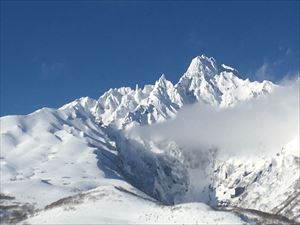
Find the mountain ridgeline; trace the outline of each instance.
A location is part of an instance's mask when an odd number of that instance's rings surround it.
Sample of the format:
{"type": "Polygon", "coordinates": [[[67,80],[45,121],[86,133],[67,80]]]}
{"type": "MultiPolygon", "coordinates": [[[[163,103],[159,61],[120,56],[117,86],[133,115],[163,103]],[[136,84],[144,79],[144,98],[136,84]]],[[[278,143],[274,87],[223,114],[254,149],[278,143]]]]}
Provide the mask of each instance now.
{"type": "MultiPolygon", "coordinates": [[[[72,201],[76,205],[86,207],[83,202],[92,200],[92,193],[97,193],[94,201],[100,203],[103,195],[111,196],[113,202],[119,199],[136,198],[159,205],[170,205],[191,204],[184,209],[194,211],[192,202],[201,202],[217,208],[218,207],[249,209],[283,217],[288,221],[300,221],[300,191],[299,170],[300,166],[299,149],[299,139],[293,139],[284,146],[279,146],[282,150],[271,156],[258,155],[251,158],[245,158],[233,155],[226,160],[218,158],[218,149],[189,149],[173,140],[151,140],[126,135],[134,127],[149,126],[174,118],[182,108],[199,102],[219,108],[233,107],[237,104],[271,94],[278,86],[269,81],[259,82],[241,78],[237,70],[224,64],[218,64],[214,58],[202,55],[193,59],[189,67],[176,84],[168,81],[163,74],[153,85],[146,85],[142,88],[122,87],[108,90],[97,100],[87,97],[80,98],[57,109],[43,108],[28,115],[16,116],[6,116],[1,118],[1,205],[6,206],[1,215],[6,224],[24,219],[36,209],[45,209],[27,221],[40,222],[47,218],[48,223],[57,221],[47,214],[72,201]],[[26,212],[25,207],[28,212],[16,220],[14,212],[26,212]],[[17,203],[17,207],[8,207],[17,203]]],[[[117,222],[113,220],[104,220],[104,223],[117,222]]]]}

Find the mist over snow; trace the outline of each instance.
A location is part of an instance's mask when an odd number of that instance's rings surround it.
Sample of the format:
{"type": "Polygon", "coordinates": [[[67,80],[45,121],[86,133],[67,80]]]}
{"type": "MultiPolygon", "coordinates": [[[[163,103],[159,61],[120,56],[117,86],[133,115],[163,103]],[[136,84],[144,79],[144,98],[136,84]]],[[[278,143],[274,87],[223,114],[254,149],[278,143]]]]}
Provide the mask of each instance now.
{"type": "Polygon", "coordinates": [[[220,154],[224,156],[239,155],[250,155],[262,153],[266,155],[273,154],[280,151],[283,146],[293,139],[299,137],[299,78],[289,82],[285,81],[283,85],[277,86],[271,94],[247,101],[241,102],[232,107],[219,107],[206,104],[200,102],[192,105],[183,107],[179,112],[174,119],[148,126],[135,127],[128,132],[129,137],[134,137],[138,136],[144,140],[152,140],[156,142],[169,140],[174,141],[181,146],[192,149],[204,150],[211,149],[218,149],[220,154]]]}

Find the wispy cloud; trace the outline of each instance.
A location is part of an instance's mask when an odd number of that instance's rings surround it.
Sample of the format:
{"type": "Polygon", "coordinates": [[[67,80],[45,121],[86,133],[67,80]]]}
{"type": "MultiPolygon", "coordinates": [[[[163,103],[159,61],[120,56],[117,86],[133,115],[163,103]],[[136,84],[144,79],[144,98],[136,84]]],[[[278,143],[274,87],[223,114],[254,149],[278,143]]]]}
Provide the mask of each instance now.
{"type": "Polygon", "coordinates": [[[257,70],[255,73],[255,78],[259,80],[272,80],[273,76],[273,73],[271,65],[268,63],[263,63],[257,70]]]}
{"type": "Polygon", "coordinates": [[[283,53],[285,56],[288,56],[293,54],[293,50],[291,48],[283,46],[284,45],[279,45],[278,48],[279,52],[283,53]]]}
{"type": "Polygon", "coordinates": [[[276,83],[284,83],[285,81],[296,80],[298,76],[299,78],[300,71],[289,71],[286,73],[281,75],[279,80],[276,76],[277,75],[276,71],[278,66],[282,63],[283,63],[283,60],[278,60],[271,63],[263,63],[257,70],[254,75],[256,80],[260,81],[267,80],[276,81],[276,83]]]}
{"type": "Polygon", "coordinates": [[[290,69],[289,64],[290,66],[290,61],[293,61],[293,59],[295,52],[290,48],[282,45],[278,45],[278,48],[275,54],[271,57],[265,58],[261,65],[253,72],[254,76],[255,79],[260,81],[265,80],[269,80],[277,82],[283,79],[285,79],[285,76],[288,76],[288,80],[298,72],[298,71],[293,70],[287,71],[290,69]]]}
{"type": "Polygon", "coordinates": [[[65,76],[68,75],[68,70],[66,64],[62,62],[42,62],[41,65],[41,73],[42,77],[46,78],[59,77],[65,76]]]}

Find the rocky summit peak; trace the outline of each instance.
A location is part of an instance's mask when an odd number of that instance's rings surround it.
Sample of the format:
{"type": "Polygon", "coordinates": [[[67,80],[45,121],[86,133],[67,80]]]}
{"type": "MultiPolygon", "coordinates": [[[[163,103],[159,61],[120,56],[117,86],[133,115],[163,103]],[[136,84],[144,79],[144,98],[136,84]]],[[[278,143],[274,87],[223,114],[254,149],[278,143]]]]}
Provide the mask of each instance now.
{"type": "Polygon", "coordinates": [[[159,80],[164,81],[166,80],[165,74],[161,74],[160,78],[159,79],[159,80]]]}
{"type": "Polygon", "coordinates": [[[198,56],[193,59],[192,60],[189,67],[188,68],[187,72],[189,75],[193,75],[197,74],[212,76],[218,73],[219,72],[218,67],[216,60],[212,57],[208,57],[202,54],[201,56],[198,56]]]}
{"type": "Polygon", "coordinates": [[[157,81],[156,80],[155,86],[166,86],[167,80],[164,74],[163,73],[157,81]]]}

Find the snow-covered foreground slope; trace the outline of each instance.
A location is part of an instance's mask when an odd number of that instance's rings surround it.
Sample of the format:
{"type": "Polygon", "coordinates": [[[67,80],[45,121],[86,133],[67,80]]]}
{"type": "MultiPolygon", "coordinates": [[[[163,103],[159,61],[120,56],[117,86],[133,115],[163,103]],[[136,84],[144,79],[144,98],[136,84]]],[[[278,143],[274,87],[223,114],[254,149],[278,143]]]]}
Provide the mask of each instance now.
{"type": "Polygon", "coordinates": [[[150,140],[139,137],[128,137],[127,132],[134,127],[162,122],[175,117],[181,109],[187,105],[200,102],[222,108],[235,106],[238,102],[251,100],[273,92],[278,87],[267,80],[262,83],[239,79],[237,70],[225,65],[218,65],[214,59],[203,55],[193,59],[187,71],[180,79],[178,83],[174,85],[163,76],[153,85],[147,85],[142,89],[138,88],[134,89],[128,88],[110,89],[97,100],[86,97],[78,99],[58,109],[44,108],[28,115],[20,116],[7,116],[1,118],[1,181],[0,216],[3,223],[14,223],[24,219],[35,211],[35,216],[25,221],[33,224],[76,223],[219,223],[241,223],[240,219],[229,213],[213,211],[202,203],[208,204],[214,207],[223,206],[240,207],[262,211],[296,221],[300,221],[299,210],[299,171],[300,167],[299,144],[297,137],[285,146],[282,150],[268,156],[258,155],[249,157],[231,156],[225,160],[217,157],[217,149],[208,149],[199,151],[171,140],[150,140]]]}
{"type": "Polygon", "coordinates": [[[7,195],[12,195],[18,200],[37,204],[37,207],[42,207],[51,202],[66,196],[96,187],[105,182],[107,177],[112,179],[116,175],[101,168],[97,152],[100,147],[104,151],[114,151],[102,130],[93,123],[88,116],[83,113],[77,115],[75,119],[70,119],[68,113],[50,109],[42,109],[27,116],[8,116],[1,119],[1,192],[7,195]]]}
{"type": "MultiPolygon", "coordinates": [[[[241,224],[242,220],[231,213],[215,212],[203,203],[194,203],[172,206],[166,206],[133,187],[118,174],[118,168],[117,152],[114,145],[100,127],[91,122],[89,113],[75,106],[76,110],[70,111],[65,109],[61,110],[43,109],[26,116],[12,116],[1,118],[2,129],[1,154],[1,193],[4,194],[1,199],[3,207],[2,216],[10,213],[11,217],[5,218],[4,222],[18,222],[16,216],[23,216],[15,213],[24,210],[32,213],[34,209],[46,209],[34,214],[35,216],[25,221],[26,224],[94,224],[139,223],[198,223],[220,223],[241,224]],[[14,210],[5,212],[5,206],[14,210]],[[15,199],[4,198],[4,196],[10,197],[15,199]]],[[[84,105],[87,99],[81,99],[78,105],[84,105]]]]}
{"type": "Polygon", "coordinates": [[[118,164],[115,160],[117,152],[115,148],[103,130],[94,120],[88,111],[83,106],[91,106],[93,102],[86,98],[83,98],[73,103],[73,110],[57,110],[44,108],[26,116],[9,116],[1,118],[1,197],[0,202],[2,206],[0,209],[0,216],[6,218],[4,221],[12,219],[10,215],[21,219],[26,216],[26,212],[31,212],[36,209],[42,209],[47,205],[62,198],[103,185],[109,184],[113,183],[116,179],[121,180],[122,179],[116,171],[118,164]]]}
{"type": "Polygon", "coordinates": [[[80,194],[60,200],[48,206],[47,209],[39,213],[35,216],[24,222],[27,224],[103,224],[181,224],[185,223],[190,224],[241,224],[244,222],[238,217],[233,215],[232,213],[215,211],[203,203],[193,203],[181,204],[173,206],[166,206],[158,202],[124,182],[119,182],[119,184],[102,186],[80,194]]]}

